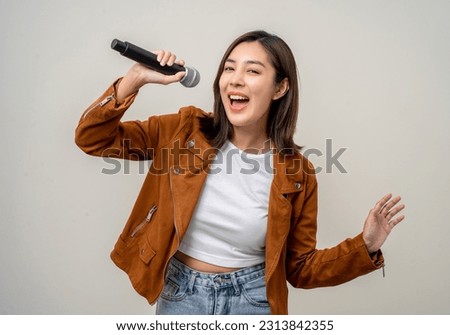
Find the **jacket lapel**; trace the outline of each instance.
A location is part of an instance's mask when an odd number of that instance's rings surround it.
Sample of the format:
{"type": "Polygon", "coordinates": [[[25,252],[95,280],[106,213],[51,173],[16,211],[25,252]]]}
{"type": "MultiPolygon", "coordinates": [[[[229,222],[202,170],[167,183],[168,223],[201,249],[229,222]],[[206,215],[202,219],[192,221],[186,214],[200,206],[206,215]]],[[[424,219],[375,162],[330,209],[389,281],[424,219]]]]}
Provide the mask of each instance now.
{"type": "Polygon", "coordinates": [[[279,259],[285,247],[287,238],[291,227],[291,220],[292,205],[290,200],[294,194],[303,190],[303,173],[301,172],[300,161],[296,160],[294,155],[289,156],[278,153],[274,155],[274,176],[270,191],[269,204],[268,220],[266,242],[266,278],[268,279],[273,273],[279,261],[279,259]]]}
{"type": "Polygon", "coordinates": [[[170,171],[170,186],[173,199],[175,224],[178,236],[181,241],[188,226],[200,195],[212,160],[217,151],[210,146],[200,131],[195,131],[188,137],[184,141],[174,145],[173,150],[173,167],[170,171]]]}

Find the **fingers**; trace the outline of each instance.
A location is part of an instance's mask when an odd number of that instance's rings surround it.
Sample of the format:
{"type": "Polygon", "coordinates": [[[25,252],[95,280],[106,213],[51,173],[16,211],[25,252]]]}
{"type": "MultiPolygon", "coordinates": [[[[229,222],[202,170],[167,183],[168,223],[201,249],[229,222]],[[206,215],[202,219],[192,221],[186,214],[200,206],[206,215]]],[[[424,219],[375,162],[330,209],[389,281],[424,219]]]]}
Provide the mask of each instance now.
{"type": "Polygon", "coordinates": [[[399,216],[389,222],[389,223],[392,227],[392,228],[396,226],[399,223],[404,220],[405,216],[404,215],[400,215],[402,216],[399,216]]]}
{"type": "Polygon", "coordinates": [[[155,52],[157,56],[157,60],[159,61],[161,66],[171,66],[175,63],[179,65],[184,66],[184,61],[182,60],[178,60],[176,59],[176,55],[169,51],[160,50],[155,52]]]}
{"type": "Polygon", "coordinates": [[[384,196],[378,201],[373,209],[377,214],[380,213],[383,208],[392,196],[392,194],[388,193],[390,194],[388,194],[384,196]]]}
{"type": "Polygon", "coordinates": [[[385,217],[389,212],[401,199],[401,197],[400,196],[396,196],[398,197],[391,198],[391,200],[386,203],[385,204],[381,209],[380,211],[381,215],[382,213],[385,217]]]}
{"type": "Polygon", "coordinates": [[[386,215],[391,209],[393,207],[401,200],[401,197],[399,196],[392,198],[392,194],[390,193],[381,198],[376,204],[374,208],[375,212],[378,214],[382,214],[386,215]]]}
{"type": "Polygon", "coordinates": [[[402,215],[396,216],[399,212],[405,208],[405,206],[404,205],[396,207],[394,210],[393,210],[386,216],[387,224],[388,225],[390,229],[392,229],[399,223],[404,220],[405,216],[406,215],[402,215]]]}
{"type": "MultiPolygon", "coordinates": [[[[177,60],[175,54],[169,51],[159,50],[154,52],[157,56],[157,60],[161,66],[171,66],[175,64],[182,66],[185,64],[183,60],[177,60]]],[[[182,80],[186,72],[179,72],[173,75],[166,75],[158,74],[157,78],[157,82],[166,85],[173,83],[178,82],[182,80]]]]}
{"type": "Polygon", "coordinates": [[[404,215],[396,216],[399,213],[405,208],[405,204],[399,204],[401,198],[400,196],[392,197],[392,194],[389,193],[383,197],[379,200],[374,208],[375,213],[376,213],[381,217],[385,219],[387,223],[393,227],[402,221],[405,217],[404,215]]]}
{"type": "Polygon", "coordinates": [[[163,84],[169,84],[177,82],[183,79],[185,72],[179,72],[174,75],[166,76],[165,77],[163,84]]]}

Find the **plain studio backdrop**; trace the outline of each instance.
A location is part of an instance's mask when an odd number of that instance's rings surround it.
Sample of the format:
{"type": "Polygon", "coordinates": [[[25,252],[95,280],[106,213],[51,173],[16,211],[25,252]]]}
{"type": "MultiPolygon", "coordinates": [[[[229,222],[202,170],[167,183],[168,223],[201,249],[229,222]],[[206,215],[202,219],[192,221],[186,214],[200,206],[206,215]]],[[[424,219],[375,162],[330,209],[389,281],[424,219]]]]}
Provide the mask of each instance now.
{"type": "Polygon", "coordinates": [[[109,254],[128,216],[145,176],[148,164],[120,162],[120,171],[109,173],[117,165],[83,154],[74,143],[74,131],[83,110],[118,77],[125,74],[132,62],[109,48],[113,38],[129,41],[150,50],[163,49],[171,50],[201,72],[202,80],[197,87],[188,89],[178,85],[144,87],[124,119],[146,119],[149,115],[177,112],[182,105],[195,105],[209,111],[213,108],[212,85],[220,59],[228,45],[239,35],[250,30],[263,29],[281,36],[291,47],[298,63],[302,90],[296,142],[305,147],[315,165],[323,168],[319,175],[319,213],[318,248],[331,247],[345,238],[358,234],[369,210],[381,196],[389,192],[402,195],[406,206],[406,220],[394,230],[383,248],[386,260],[386,278],[378,271],[337,287],[306,290],[290,288],[290,314],[446,314],[450,313],[449,202],[450,41],[449,0],[369,0],[213,1],[206,0],[112,1],[0,0],[0,83],[1,125],[0,314],[153,314],[155,309],[133,290],[125,274],[110,262],[109,254]],[[329,164],[340,150],[339,164],[329,164]]]}

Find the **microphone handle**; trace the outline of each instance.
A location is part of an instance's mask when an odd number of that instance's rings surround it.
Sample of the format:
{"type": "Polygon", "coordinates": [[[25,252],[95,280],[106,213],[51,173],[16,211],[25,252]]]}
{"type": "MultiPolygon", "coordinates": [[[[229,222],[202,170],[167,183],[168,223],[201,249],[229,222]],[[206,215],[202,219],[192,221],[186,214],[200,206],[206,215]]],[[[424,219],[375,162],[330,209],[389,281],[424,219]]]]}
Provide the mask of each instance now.
{"type": "Polygon", "coordinates": [[[123,56],[142,64],[158,72],[162,73],[166,75],[173,75],[177,73],[182,71],[186,71],[186,69],[178,64],[174,64],[171,66],[161,66],[157,59],[157,55],[154,54],[129,42],[123,42],[119,40],[114,39],[111,44],[111,48],[119,52],[123,56]]]}

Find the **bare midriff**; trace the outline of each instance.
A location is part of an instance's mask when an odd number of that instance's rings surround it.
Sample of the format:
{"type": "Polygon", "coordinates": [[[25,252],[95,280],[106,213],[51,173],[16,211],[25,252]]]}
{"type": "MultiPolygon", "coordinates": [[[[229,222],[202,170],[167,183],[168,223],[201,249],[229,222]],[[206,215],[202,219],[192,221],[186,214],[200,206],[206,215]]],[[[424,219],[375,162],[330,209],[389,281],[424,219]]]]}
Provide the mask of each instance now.
{"type": "Polygon", "coordinates": [[[178,250],[174,257],[192,269],[200,272],[211,273],[223,273],[236,271],[241,268],[237,268],[223,267],[204,262],[187,255],[179,251],[178,250]]]}

